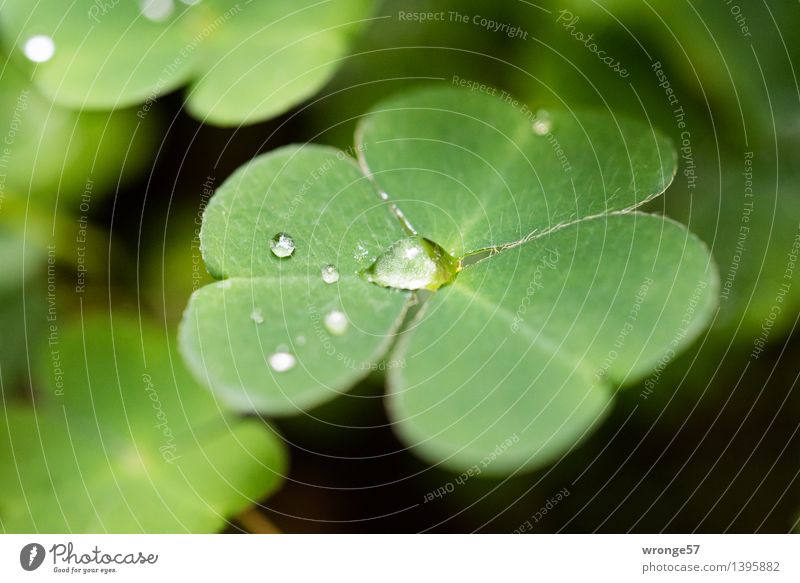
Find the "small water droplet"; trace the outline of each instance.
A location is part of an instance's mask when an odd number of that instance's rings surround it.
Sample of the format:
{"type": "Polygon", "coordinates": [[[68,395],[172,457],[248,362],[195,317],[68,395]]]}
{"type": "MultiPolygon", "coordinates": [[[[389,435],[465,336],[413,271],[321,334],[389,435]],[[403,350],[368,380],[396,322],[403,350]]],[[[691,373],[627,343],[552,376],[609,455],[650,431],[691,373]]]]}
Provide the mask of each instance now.
{"type": "Polygon", "coordinates": [[[321,268],[321,273],[323,281],[328,284],[332,284],[339,281],[340,275],[336,267],[332,264],[328,264],[321,268]]]}
{"type": "Polygon", "coordinates": [[[30,60],[37,63],[42,63],[50,60],[55,55],[55,43],[51,37],[44,35],[36,35],[31,37],[25,42],[23,50],[26,57],[30,60]]]}
{"type": "Polygon", "coordinates": [[[226,279],[219,283],[219,287],[223,289],[227,289],[231,287],[232,286],[232,282],[230,279],[226,279]]]}
{"type": "Polygon", "coordinates": [[[305,336],[304,335],[300,335],[298,336],[297,336],[295,341],[298,346],[302,346],[306,344],[307,340],[305,336]]]}
{"type": "Polygon", "coordinates": [[[538,110],[532,122],[532,126],[534,133],[540,136],[544,136],[551,132],[553,126],[553,122],[552,118],[548,112],[544,110],[538,110]]]}
{"type": "Polygon", "coordinates": [[[296,365],[296,359],[294,355],[285,351],[278,351],[269,356],[269,366],[276,372],[285,372],[290,370],[296,365]]]}
{"type": "Polygon", "coordinates": [[[295,244],[293,238],[286,233],[280,233],[275,234],[271,241],[271,251],[276,257],[283,258],[291,256],[295,250],[295,244]]]}
{"type": "Polygon", "coordinates": [[[260,308],[256,308],[250,313],[250,318],[254,323],[258,324],[262,324],[264,321],[262,310],[260,308]]]}
{"type": "Polygon", "coordinates": [[[161,22],[167,19],[173,12],[175,7],[174,6],[173,0],[140,0],[141,11],[143,16],[148,19],[155,22],[161,22]]]}
{"type": "Polygon", "coordinates": [[[338,336],[344,335],[348,328],[349,324],[347,317],[341,310],[332,310],[325,315],[324,322],[326,329],[332,334],[338,336]]]}
{"type": "Polygon", "coordinates": [[[362,243],[358,243],[354,254],[354,258],[357,262],[361,263],[365,261],[369,254],[368,250],[362,243]]]}

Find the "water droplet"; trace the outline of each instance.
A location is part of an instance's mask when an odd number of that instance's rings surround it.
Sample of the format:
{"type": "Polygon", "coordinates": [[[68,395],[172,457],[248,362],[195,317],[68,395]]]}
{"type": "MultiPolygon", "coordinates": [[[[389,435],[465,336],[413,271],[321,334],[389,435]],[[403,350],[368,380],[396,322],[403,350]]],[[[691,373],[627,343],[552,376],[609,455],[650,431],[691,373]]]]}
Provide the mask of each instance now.
{"type": "Polygon", "coordinates": [[[155,22],[161,22],[167,19],[173,12],[175,7],[174,6],[173,0],[140,0],[141,11],[143,16],[148,19],[155,22]]]}
{"type": "Polygon", "coordinates": [[[324,322],[326,329],[332,334],[338,336],[344,335],[348,328],[349,324],[347,317],[341,310],[332,310],[325,315],[324,322]]]}
{"type": "Polygon", "coordinates": [[[262,310],[260,308],[256,308],[250,313],[250,318],[254,323],[258,324],[262,324],[264,321],[262,310]]]}
{"type": "Polygon", "coordinates": [[[368,249],[361,243],[359,243],[356,248],[354,255],[355,260],[360,263],[364,262],[367,258],[369,254],[368,249]]]}
{"type": "Polygon", "coordinates": [[[285,351],[278,351],[269,356],[269,366],[276,372],[285,372],[290,370],[296,365],[296,359],[294,355],[285,351]]]}
{"type": "Polygon", "coordinates": [[[553,124],[552,118],[548,112],[544,110],[538,110],[533,119],[532,126],[534,133],[540,136],[544,136],[551,132],[553,124]]]}
{"type": "Polygon", "coordinates": [[[55,43],[51,37],[44,35],[36,35],[31,37],[25,42],[23,50],[26,57],[30,60],[37,63],[42,63],[50,60],[55,55],[55,43]]]}
{"type": "Polygon", "coordinates": [[[295,250],[295,244],[293,238],[289,235],[285,233],[278,233],[271,239],[271,248],[272,252],[276,257],[283,258],[291,256],[295,250]]]}
{"type": "Polygon", "coordinates": [[[437,244],[425,238],[414,236],[396,242],[369,267],[361,273],[371,282],[381,286],[407,290],[417,290],[422,289],[435,290],[453,280],[461,267],[460,262],[437,244]]]}
{"type": "Polygon", "coordinates": [[[335,283],[339,281],[340,275],[336,267],[331,264],[329,264],[322,267],[321,272],[322,278],[325,283],[330,284],[335,283]]]}
{"type": "Polygon", "coordinates": [[[305,336],[304,335],[300,335],[298,336],[297,336],[295,341],[298,346],[302,346],[306,344],[307,340],[305,336]]]}
{"type": "Polygon", "coordinates": [[[219,287],[223,289],[227,289],[231,287],[232,285],[232,280],[228,279],[226,279],[219,283],[219,287]]]}

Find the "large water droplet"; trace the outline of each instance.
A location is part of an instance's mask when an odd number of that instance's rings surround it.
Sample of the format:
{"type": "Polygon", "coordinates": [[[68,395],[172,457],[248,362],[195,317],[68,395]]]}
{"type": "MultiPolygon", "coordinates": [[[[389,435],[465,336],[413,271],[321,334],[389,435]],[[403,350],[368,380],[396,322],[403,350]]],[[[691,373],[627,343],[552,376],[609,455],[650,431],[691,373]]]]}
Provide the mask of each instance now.
{"type": "Polygon", "coordinates": [[[55,55],[55,43],[51,37],[44,35],[36,35],[29,38],[24,44],[23,51],[26,57],[30,60],[37,63],[42,63],[50,60],[55,55]]]}
{"type": "Polygon", "coordinates": [[[336,267],[331,264],[329,264],[322,267],[321,272],[322,278],[325,283],[329,284],[333,284],[339,281],[340,275],[336,267]]]}
{"type": "Polygon", "coordinates": [[[276,257],[283,258],[291,256],[295,250],[295,244],[293,238],[286,233],[280,233],[275,234],[271,241],[271,251],[276,257]]]}
{"type": "Polygon", "coordinates": [[[262,324],[264,321],[262,310],[260,308],[256,308],[250,313],[250,318],[254,323],[258,324],[262,324]]]}
{"type": "Polygon", "coordinates": [[[441,246],[426,238],[414,236],[396,242],[368,268],[361,273],[370,281],[380,286],[408,290],[422,289],[435,290],[453,280],[461,267],[460,262],[444,250],[441,246]]]}
{"type": "Polygon", "coordinates": [[[329,333],[338,336],[344,335],[350,325],[346,315],[341,310],[332,310],[325,315],[324,320],[325,326],[329,333]]]}
{"type": "Polygon", "coordinates": [[[269,356],[268,362],[271,368],[276,372],[285,372],[290,370],[296,365],[296,359],[294,355],[285,351],[278,351],[269,356]]]}

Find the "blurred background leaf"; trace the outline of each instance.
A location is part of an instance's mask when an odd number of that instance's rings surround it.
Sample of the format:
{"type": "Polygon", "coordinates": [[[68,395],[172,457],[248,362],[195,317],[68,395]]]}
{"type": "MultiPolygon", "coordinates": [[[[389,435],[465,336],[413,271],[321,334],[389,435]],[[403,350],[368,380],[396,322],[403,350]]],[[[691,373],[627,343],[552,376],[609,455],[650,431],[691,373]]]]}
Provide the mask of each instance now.
{"type": "Polygon", "coordinates": [[[76,213],[81,195],[91,196],[111,190],[143,169],[152,158],[152,144],[157,141],[151,124],[143,123],[132,110],[113,113],[71,110],[52,103],[35,88],[13,62],[4,58],[0,76],[0,135],[4,137],[0,167],[5,181],[0,184],[0,195],[21,197],[55,215],[61,212],[76,213]]]}
{"type": "Polygon", "coordinates": [[[154,0],[99,3],[94,0],[79,0],[66,7],[58,0],[41,0],[32,5],[25,0],[7,0],[0,11],[0,21],[8,50],[20,63],[26,59],[36,85],[53,100],[65,106],[82,109],[113,109],[141,104],[140,115],[146,115],[157,97],[188,83],[187,108],[203,122],[232,126],[260,121],[278,115],[315,92],[332,76],[352,37],[371,14],[372,0],[304,0],[300,2],[255,1],[251,2],[154,0]]]}
{"type": "Polygon", "coordinates": [[[91,316],[54,330],[39,346],[36,405],[11,404],[6,397],[0,442],[0,468],[4,476],[4,493],[0,502],[0,524],[5,532],[215,532],[231,517],[278,487],[286,470],[286,459],[279,436],[258,420],[239,420],[225,413],[206,390],[194,383],[181,365],[171,339],[173,333],[123,315],[91,316]]]}

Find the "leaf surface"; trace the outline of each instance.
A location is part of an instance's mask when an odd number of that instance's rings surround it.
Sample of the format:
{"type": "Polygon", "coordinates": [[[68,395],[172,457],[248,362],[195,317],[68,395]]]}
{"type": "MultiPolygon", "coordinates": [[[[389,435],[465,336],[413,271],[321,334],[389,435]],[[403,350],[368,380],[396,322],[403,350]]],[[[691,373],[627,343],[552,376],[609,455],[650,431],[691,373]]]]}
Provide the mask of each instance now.
{"type": "Polygon", "coordinates": [[[466,268],[453,285],[437,294],[401,343],[395,358],[407,361],[407,368],[391,370],[390,410],[401,434],[426,458],[460,471],[489,460],[482,469],[488,473],[501,474],[550,462],[583,438],[611,409],[615,387],[637,381],[697,336],[714,310],[718,288],[716,272],[704,245],[677,223],[651,215],[635,214],[582,221],[466,268]]]}
{"type": "Polygon", "coordinates": [[[55,101],[69,107],[85,109],[112,109],[143,104],[140,110],[145,115],[157,97],[187,84],[192,84],[187,96],[188,109],[199,119],[219,125],[254,123],[278,115],[317,91],[335,71],[348,48],[352,36],[367,19],[372,6],[368,0],[303,0],[299,2],[260,1],[233,3],[222,0],[205,0],[191,3],[172,0],[131,1],[99,3],[94,0],[77,0],[66,7],[58,0],[40,0],[33,5],[25,0],[8,0],[0,11],[0,21],[8,50],[23,62],[27,40],[40,34],[52,39],[56,49],[52,57],[29,68],[38,87],[55,101]]]}
{"type": "Polygon", "coordinates": [[[200,289],[190,300],[181,328],[181,344],[184,356],[194,374],[234,408],[282,415],[295,413],[334,398],[372,370],[384,355],[402,318],[409,295],[367,284],[359,274],[382,251],[404,235],[398,220],[351,159],[335,149],[318,146],[290,146],[260,157],[238,170],[221,186],[206,209],[201,236],[204,258],[211,275],[228,279],[200,289]],[[296,245],[291,257],[278,258],[271,250],[271,242],[278,233],[287,233],[296,245]],[[277,370],[269,364],[274,354],[287,354],[296,361],[289,370],[277,370]],[[337,311],[346,318],[346,332],[330,331],[325,319],[337,311]],[[332,264],[340,277],[335,283],[324,282],[321,269],[332,264]]]}
{"type": "Polygon", "coordinates": [[[416,230],[457,256],[514,243],[571,222],[616,211],[629,210],[662,193],[672,180],[677,162],[671,144],[655,130],[639,123],[605,114],[567,111],[537,112],[486,94],[450,88],[435,88],[408,93],[381,103],[363,120],[357,135],[362,165],[409,219],[416,230]]]}
{"type": "Polygon", "coordinates": [[[115,316],[112,321],[94,316],[61,332],[55,345],[49,345],[41,361],[44,393],[34,408],[9,404],[0,422],[0,464],[4,477],[4,493],[0,501],[0,523],[6,532],[215,532],[224,526],[227,519],[276,489],[286,469],[285,453],[278,437],[259,420],[241,420],[221,410],[218,403],[183,370],[163,332],[125,317],[115,316]]]}

